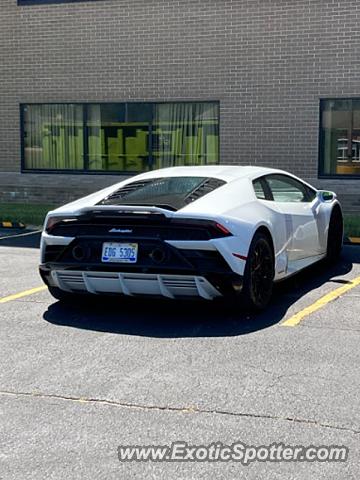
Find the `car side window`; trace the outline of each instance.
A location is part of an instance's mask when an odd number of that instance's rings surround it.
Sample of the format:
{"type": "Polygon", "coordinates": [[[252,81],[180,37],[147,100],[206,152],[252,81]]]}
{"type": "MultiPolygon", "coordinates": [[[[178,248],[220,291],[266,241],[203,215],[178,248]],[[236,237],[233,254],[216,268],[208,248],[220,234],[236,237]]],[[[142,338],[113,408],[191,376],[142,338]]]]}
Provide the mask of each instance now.
{"type": "Polygon", "coordinates": [[[311,202],[315,197],[316,193],[311,189],[302,183],[291,177],[285,175],[277,174],[266,176],[267,185],[268,184],[272,194],[274,201],[279,202],[290,202],[294,203],[307,202],[311,202]]]}
{"type": "Polygon", "coordinates": [[[253,182],[253,185],[256,197],[261,200],[267,200],[266,195],[263,184],[263,180],[262,182],[261,179],[258,179],[253,182]]]}

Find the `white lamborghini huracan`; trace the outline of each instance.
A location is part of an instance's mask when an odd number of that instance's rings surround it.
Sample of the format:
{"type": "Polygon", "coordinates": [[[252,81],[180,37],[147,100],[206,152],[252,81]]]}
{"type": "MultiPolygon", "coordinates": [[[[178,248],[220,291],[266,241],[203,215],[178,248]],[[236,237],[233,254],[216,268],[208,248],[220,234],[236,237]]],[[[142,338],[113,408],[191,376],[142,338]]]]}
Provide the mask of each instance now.
{"type": "Polygon", "coordinates": [[[317,190],[292,174],[268,168],[232,166],[169,167],[138,175],[48,213],[42,234],[40,272],[52,295],[59,300],[68,300],[77,295],[107,295],[162,296],[170,298],[199,297],[209,300],[225,296],[231,297],[251,308],[263,309],[271,298],[273,284],[324,258],[334,261],[340,254],[343,238],[343,221],[341,207],[334,193],[317,190]]]}

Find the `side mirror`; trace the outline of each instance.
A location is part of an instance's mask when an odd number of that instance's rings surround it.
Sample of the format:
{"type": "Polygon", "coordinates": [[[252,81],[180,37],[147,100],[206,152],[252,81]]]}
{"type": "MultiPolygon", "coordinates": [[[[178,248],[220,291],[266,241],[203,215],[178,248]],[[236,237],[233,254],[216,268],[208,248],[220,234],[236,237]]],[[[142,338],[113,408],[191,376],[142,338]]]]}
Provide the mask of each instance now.
{"type": "Polygon", "coordinates": [[[336,194],[330,191],[329,191],[322,190],[318,191],[318,198],[323,202],[331,202],[336,196],[336,194]]]}

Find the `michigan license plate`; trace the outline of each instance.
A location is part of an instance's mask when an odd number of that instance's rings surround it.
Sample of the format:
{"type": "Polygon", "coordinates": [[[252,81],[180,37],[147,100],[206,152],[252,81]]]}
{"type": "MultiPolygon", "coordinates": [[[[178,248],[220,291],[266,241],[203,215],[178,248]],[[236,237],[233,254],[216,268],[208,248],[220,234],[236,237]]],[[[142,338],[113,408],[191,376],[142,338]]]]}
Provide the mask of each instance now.
{"type": "Polygon", "coordinates": [[[138,244],[134,243],[104,243],[102,250],[102,262],[111,263],[137,263],[138,244]]]}

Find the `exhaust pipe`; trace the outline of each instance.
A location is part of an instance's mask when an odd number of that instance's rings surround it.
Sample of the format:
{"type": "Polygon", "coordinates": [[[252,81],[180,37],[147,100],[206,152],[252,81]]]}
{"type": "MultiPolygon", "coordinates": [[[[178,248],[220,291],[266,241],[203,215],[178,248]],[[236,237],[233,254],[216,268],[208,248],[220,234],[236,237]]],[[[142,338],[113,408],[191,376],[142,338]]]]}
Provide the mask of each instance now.
{"type": "Polygon", "coordinates": [[[159,264],[160,264],[164,262],[166,258],[166,253],[163,249],[159,248],[154,248],[156,249],[153,249],[149,256],[151,256],[150,257],[154,263],[159,264]]]}
{"type": "Polygon", "coordinates": [[[82,247],[84,246],[78,245],[72,249],[72,255],[74,259],[78,261],[82,261],[86,259],[89,255],[89,249],[82,247]]]}

